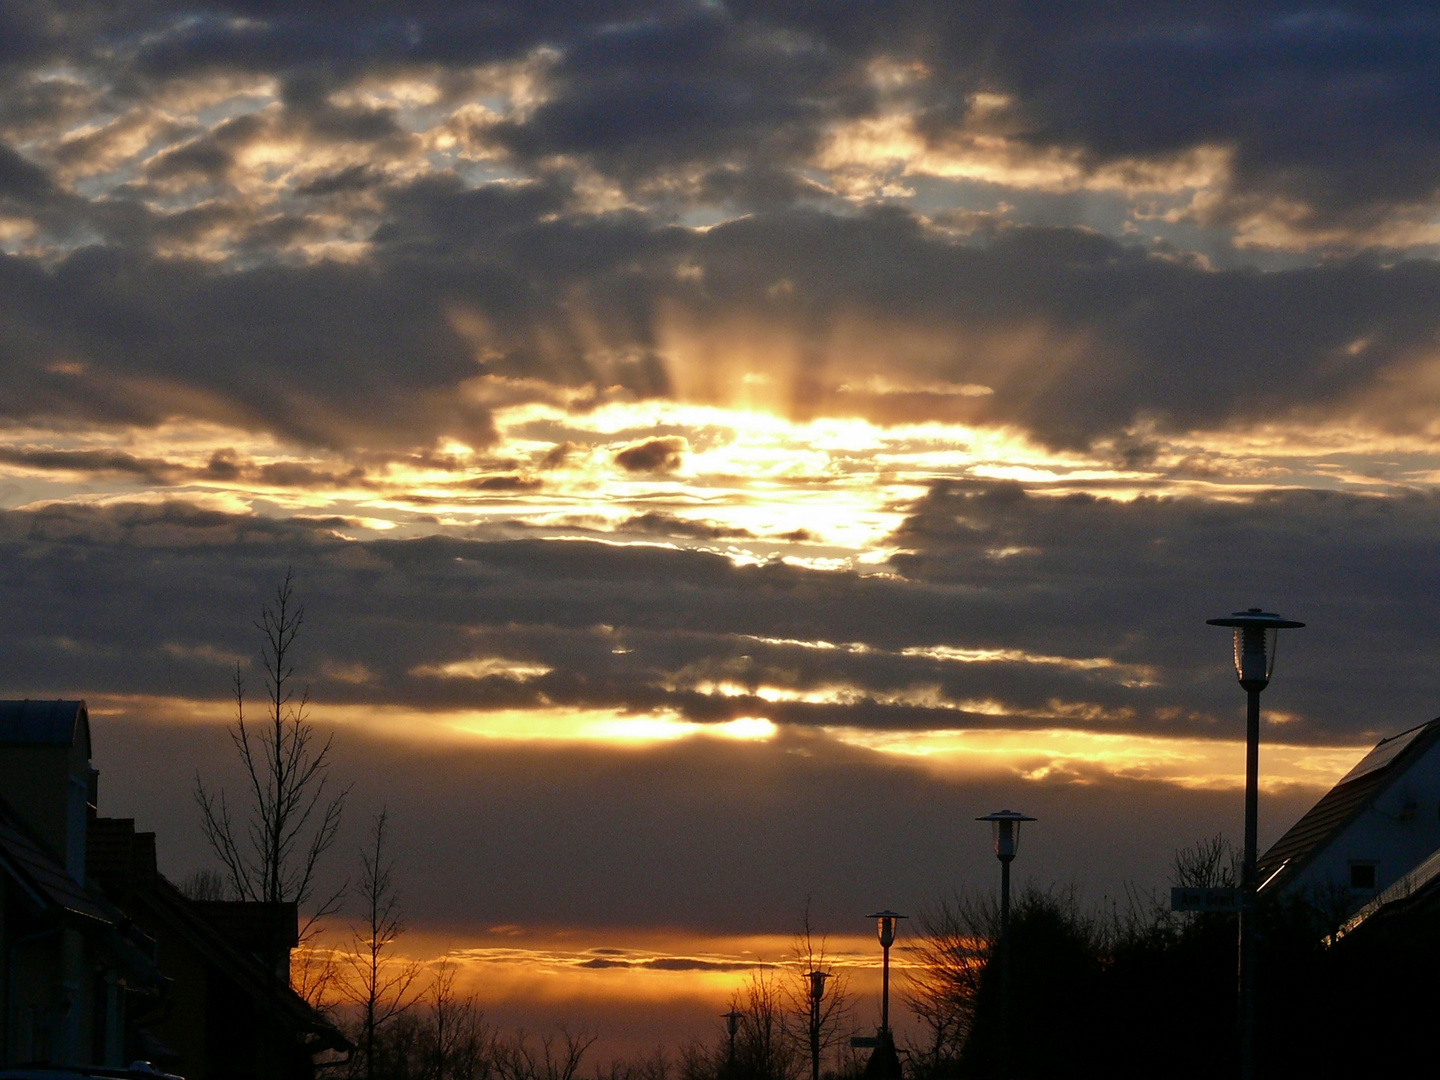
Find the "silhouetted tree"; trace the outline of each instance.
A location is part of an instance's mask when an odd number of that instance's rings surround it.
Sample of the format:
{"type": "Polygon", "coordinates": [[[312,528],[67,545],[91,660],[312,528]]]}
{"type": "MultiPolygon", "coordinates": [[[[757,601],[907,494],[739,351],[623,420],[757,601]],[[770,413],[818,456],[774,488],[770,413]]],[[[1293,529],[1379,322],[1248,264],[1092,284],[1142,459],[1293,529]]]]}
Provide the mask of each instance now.
{"type": "Polygon", "coordinates": [[[584,1057],[598,1037],[592,1034],[574,1034],[562,1026],[557,1032],[534,1040],[522,1031],[507,1040],[496,1042],[495,1063],[496,1072],[500,1080],[576,1080],[584,1057]]]}
{"type": "Polygon", "coordinates": [[[493,1031],[484,1021],[483,1014],[474,995],[461,995],[455,987],[456,967],[447,957],[441,961],[425,994],[427,1009],[426,1038],[428,1066],[424,1074],[433,1080],[481,1080],[497,1073],[503,1076],[505,1049],[500,1046],[493,1031]]]}
{"type": "Polygon", "coordinates": [[[332,736],[320,741],[308,714],[308,687],[295,694],[294,645],[304,620],[304,611],[295,594],[292,572],[288,570],[271,603],[265,604],[256,627],[261,633],[261,654],[267,701],[266,717],[258,727],[246,723],[245,688],[238,663],[234,672],[235,722],[229,733],[245,774],[245,795],[241,809],[232,806],[224,790],[213,790],[197,773],[194,792],[206,838],[223,865],[233,894],[244,901],[295,902],[302,912],[301,940],[309,939],[321,919],[335,912],[344,889],[336,889],[315,903],[318,864],[337,836],[348,789],[333,790],[329,775],[332,736]]]}
{"type": "Polygon", "coordinates": [[[912,1068],[925,1077],[944,1077],[954,1074],[972,1025],[982,972],[989,957],[989,943],[998,938],[999,907],[993,900],[959,894],[922,911],[916,920],[919,933],[911,946],[912,965],[905,972],[904,1000],[921,1025],[922,1037],[908,1046],[912,1068]]]}
{"type": "Polygon", "coordinates": [[[1194,888],[1233,887],[1238,881],[1241,856],[1224,836],[1218,834],[1175,852],[1171,865],[1171,883],[1177,887],[1194,888]]]}
{"type": "Polygon", "coordinates": [[[224,873],[208,868],[194,871],[184,877],[178,884],[179,891],[189,899],[199,901],[224,901],[232,898],[228,880],[224,873]]]}
{"type": "Polygon", "coordinates": [[[373,819],[370,837],[360,853],[358,892],[363,905],[362,920],[352,928],[352,946],[346,957],[339,982],[342,995],[360,1009],[357,1046],[365,1080],[376,1080],[376,1038],[390,1022],[408,1010],[419,998],[418,980],[424,968],[416,962],[397,962],[388,955],[404,928],[399,895],[393,881],[393,861],[389,856],[387,842],[388,809],[383,809],[373,819]]]}
{"type": "Polygon", "coordinates": [[[790,1013],[787,1028],[803,1057],[811,1063],[813,1080],[819,1079],[819,1064],[824,1054],[847,1036],[851,1004],[848,973],[841,971],[831,971],[826,938],[823,934],[817,936],[811,922],[810,905],[807,899],[792,945],[792,967],[783,987],[790,1013]],[[817,1003],[813,998],[810,974],[814,972],[828,972],[824,994],[817,1003]]]}
{"type": "MultiPolygon", "coordinates": [[[[597,1068],[594,1080],[672,1080],[672,1076],[676,1071],[674,1064],[662,1048],[657,1048],[654,1053],[633,1059],[618,1059],[613,1061],[606,1067],[597,1068]]],[[[686,1075],[683,1064],[679,1071],[682,1078],[686,1075]]]]}
{"type": "Polygon", "coordinates": [[[678,1052],[677,1072],[680,1080],[728,1080],[730,1075],[729,1036],[726,1030],[718,1044],[708,1044],[702,1041],[689,1041],[681,1045],[678,1052]]]}
{"type": "Polygon", "coordinates": [[[775,974],[762,970],[753,973],[744,989],[732,995],[730,1009],[740,1014],[736,1040],[735,1075],[738,1080],[796,1080],[800,1061],[795,1042],[788,1029],[785,995],[775,974]]]}

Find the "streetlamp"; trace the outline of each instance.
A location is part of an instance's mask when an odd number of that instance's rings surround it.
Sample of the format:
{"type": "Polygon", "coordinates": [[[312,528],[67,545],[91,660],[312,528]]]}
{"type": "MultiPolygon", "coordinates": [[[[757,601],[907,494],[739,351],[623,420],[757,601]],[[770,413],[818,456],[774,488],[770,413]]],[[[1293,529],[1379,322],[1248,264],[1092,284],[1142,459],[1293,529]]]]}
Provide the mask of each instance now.
{"type": "Polygon", "coordinates": [[[812,1062],[812,1080],[820,1080],[821,1003],[825,990],[825,983],[832,973],[820,970],[810,970],[805,976],[809,983],[809,1040],[812,1062]]]}
{"type": "Polygon", "coordinates": [[[1279,629],[1304,627],[1304,623],[1285,619],[1256,607],[1226,617],[1207,620],[1208,624],[1233,628],[1234,665],[1239,683],[1247,694],[1245,823],[1239,925],[1238,977],[1240,1004],[1241,1080],[1253,1080],[1255,1073],[1255,905],[1257,886],[1258,778],[1258,752],[1260,729],[1259,695],[1267,686],[1273,671],[1279,629]]]}
{"type": "Polygon", "coordinates": [[[721,1016],[727,1021],[728,1043],[727,1077],[733,1078],[735,1070],[735,1043],[740,1020],[743,1014],[738,1010],[733,1008],[721,1016]]]}
{"type": "Polygon", "coordinates": [[[909,917],[886,909],[866,917],[878,920],[877,927],[878,938],[883,950],[882,1003],[882,1020],[881,1027],[882,1037],[888,1037],[889,1033],[888,1015],[889,977],[889,951],[896,938],[899,920],[909,917]]]}
{"type": "Polygon", "coordinates": [[[1000,1014],[1000,1043],[1002,1074],[1008,1071],[1009,1019],[1010,1007],[1009,917],[1010,901],[1010,865],[1018,850],[1020,823],[1038,819],[1010,810],[1002,810],[988,815],[977,817],[976,821],[989,821],[992,826],[995,853],[1002,865],[1001,886],[1000,972],[1001,991],[1000,1014]]]}

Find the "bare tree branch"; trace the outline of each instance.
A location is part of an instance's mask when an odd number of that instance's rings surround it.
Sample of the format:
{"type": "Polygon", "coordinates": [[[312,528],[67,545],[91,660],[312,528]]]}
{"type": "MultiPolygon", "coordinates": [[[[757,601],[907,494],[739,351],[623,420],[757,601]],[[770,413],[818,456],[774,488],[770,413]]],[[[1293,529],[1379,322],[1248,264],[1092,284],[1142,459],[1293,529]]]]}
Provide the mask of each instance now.
{"type": "Polygon", "coordinates": [[[338,910],[344,886],[317,898],[315,892],[320,861],[337,837],[349,788],[335,788],[329,773],[332,739],[319,740],[309,717],[309,688],[295,692],[294,645],[304,621],[304,610],[295,593],[293,572],[288,569],[271,602],[264,605],[256,627],[261,633],[261,665],[264,673],[267,712],[262,725],[251,725],[245,715],[246,690],[238,664],[234,673],[235,721],[229,733],[244,775],[244,811],[234,811],[224,791],[210,788],[197,773],[194,790],[204,836],[221,863],[233,894],[244,901],[294,902],[302,913],[301,942],[312,939],[321,920],[338,910]]]}
{"type": "Polygon", "coordinates": [[[410,1009],[420,997],[419,979],[424,967],[417,962],[391,960],[390,949],[405,929],[399,894],[393,882],[393,864],[387,849],[388,809],[382,809],[373,820],[370,838],[360,852],[361,873],[358,888],[364,906],[362,922],[352,928],[352,946],[345,959],[339,986],[344,997],[361,1009],[360,1048],[366,1080],[375,1079],[376,1037],[395,1018],[410,1009]]]}
{"type": "Polygon", "coordinates": [[[851,1009],[847,972],[832,970],[825,936],[816,934],[811,923],[810,904],[808,897],[792,945],[793,966],[784,987],[790,1013],[789,1031],[799,1050],[812,1063],[812,1077],[818,1078],[820,1062],[827,1051],[836,1046],[848,1031],[848,1021],[851,1009]],[[823,995],[818,999],[813,996],[812,975],[822,974],[823,995]]]}

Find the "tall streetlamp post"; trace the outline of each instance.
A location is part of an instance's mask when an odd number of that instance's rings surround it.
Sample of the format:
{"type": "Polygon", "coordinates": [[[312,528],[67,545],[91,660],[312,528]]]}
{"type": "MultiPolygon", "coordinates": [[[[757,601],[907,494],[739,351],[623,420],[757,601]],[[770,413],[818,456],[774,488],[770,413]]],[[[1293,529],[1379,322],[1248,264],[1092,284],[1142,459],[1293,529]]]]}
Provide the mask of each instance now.
{"type": "Polygon", "coordinates": [[[1004,810],[975,818],[979,821],[989,821],[992,826],[995,853],[1002,866],[1001,877],[1000,980],[1001,985],[1000,1004],[1000,1050],[1002,1075],[1008,1073],[1010,999],[1010,954],[1009,933],[1010,911],[1010,865],[1018,851],[1020,824],[1038,819],[1014,811],[1004,810]]]}
{"type": "Polygon", "coordinates": [[[882,982],[882,1017],[881,1030],[882,1038],[889,1036],[888,1010],[889,998],[889,951],[896,938],[899,920],[909,917],[887,909],[867,916],[877,920],[877,935],[883,951],[882,982]]]}
{"type": "Polygon", "coordinates": [[[1260,729],[1259,697],[1272,676],[1279,629],[1304,627],[1304,623],[1285,619],[1256,607],[1224,617],[1207,620],[1208,624],[1233,628],[1234,665],[1238,681],[1247,694],[1245,820],[1239,925],[1238,976],[1241,1080],[1254,1080],[1256,1027],[1255,974],[1258,808],[1258,753],[1260,729]]]}
{"type": "Polygon", "coordinates": [[[825,984],[831,973],[820,970],[811,970],[805,974],[809,984],[809,1045],[811,1054],[812,1080],[820,1080],[821,1024],[822,1018],[821,1003],[825,990],[825,984]]]}

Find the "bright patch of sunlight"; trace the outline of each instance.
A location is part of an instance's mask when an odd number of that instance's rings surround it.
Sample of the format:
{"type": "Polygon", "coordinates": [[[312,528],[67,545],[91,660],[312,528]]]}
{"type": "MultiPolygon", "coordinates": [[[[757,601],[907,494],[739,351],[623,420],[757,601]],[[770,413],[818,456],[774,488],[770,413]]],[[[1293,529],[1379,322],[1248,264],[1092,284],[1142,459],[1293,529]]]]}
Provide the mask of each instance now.
{"type": "Polygon", "coordinates": [[[481,679],[496,676],[522,681],[540,677],[554,670],[550,666],[532,662],[516,661],[498,657],[478,657],[473,659],[437,665],[420,665],[411,670],[410,674],[423,677],[481,679]]]}
{"type": "MultiPolygon", "coordinates": [[[[1069,729],[1027,731],[977,730],[882,731],[837,726],[825,730],[839,742],[922,763],[936,772],[957,775],[1006,773],[1027,779],[1085,783],[1112,777],[1170,783],[1189,788],[1239,788],[1244,786],[1244,741],[1102,733],[1069,729]]],[[[1271,790],[1297,785],[1323,790],[1333,785],[1370,746],[1309,746],[1261,743],[1261,786],[1271,790]]]]}

